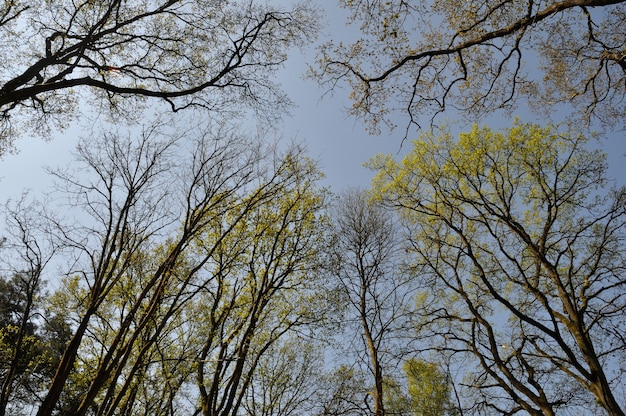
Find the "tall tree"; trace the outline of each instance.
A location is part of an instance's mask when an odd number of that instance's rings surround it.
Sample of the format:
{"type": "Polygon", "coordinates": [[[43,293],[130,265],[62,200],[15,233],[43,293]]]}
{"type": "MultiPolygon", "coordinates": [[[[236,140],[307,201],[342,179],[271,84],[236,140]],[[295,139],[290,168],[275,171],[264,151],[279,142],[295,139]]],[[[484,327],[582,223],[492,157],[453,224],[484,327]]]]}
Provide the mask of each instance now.
{"type": "Polygon", "coordinates": [[[216,1],[162,0],[153,2],[112,0],[50,1],[19,0],[1,2],[0,7],[0,55],[4,64],[0,72],[0,150],[4,150],[15,136],[16,127],[48,128],[49,122],[62,126],[80,115],[79,109],[88,99],[99,112],[107,108],[115,111],[116,117],[137,115],[147,97],[160,99],[174,111],[189,107],[200,107],[216,111],[241,112],[242,105],[251,104],[257,109],[278,114],[285,99],[269,77],[286,59],[286,49],[305,43],[315,32],[315,11],[304,4],[295,4],[291,10],[282,10],[252,1],[216,1]]]}
{"type": "Polygon", "coordinates": [[[16,204],[6,204],[7,225],[1,248],[3,269],[10,274],[11,278],[0,278],[0,354],[2,358],[0,366],[0,415],[26,413],[39,399],[37,394],[41,387],[50,382],[69,336],[70,331],[64,317],[46,313],[42,272],[58,248],[46,238],[37,214],[38,205],[34,203],[28,204],[24,195],[16,204]]]}
{"type": "Polygon", "coordinates": [[[71,323],[72,332],[51,380],[39,387],[32,405],[39,415],[65,414],[78,415],[150,415],[193,414],[194,410],[223,415],[237,413],[262,356],[279,338],[314,318],[315,309],[308,304],[314,282],[304,278],[315,269],[318,213],[325,197],[314,185],[319,175],[314,162],[304,157],[302,150],[295,148],[282,154],[223,125],[200,133],[197,138],[185,136],[185,145],[163,126],[147,127],[138,138],[113,133],[82,142],[78,150],[79,170],[56,170],[60,194],[68,197],[64,212],[76,215],[68,224],[62,216],[44,212],[34,217],[48,220],[47,237],[63,248],[64,278],[50,302],[52,309],[63,313],[71,323]],[[210,320],[211,311],[206,305],[214,305],[215,321],[210,320]],[[199,395],[189,394],[195,388],[199,395]]]}
{"type": "Polygon", "coordinates": [[[355,42],[328,43],[321,51],[317,73],[322,82],[332,88],[340,81],[345,81],[352,90],[352,113],[369,122],[375,131],[382,122],[393,126],[392,115],[395,110],[408,112],[409,123],[419,126],[447,109],[462,110],[467,115],[481,115],[497,109],[515,107],[523,97],[530,102],[530,106],[549,113],[560,103],[574,106],[578,125],[594,118],[623,127],[626,104],[626,10],[622,0],[571,0],[548,2],[530,0],[478,1],[455,0],[410,2],[403,0],[380,0],[364,1],[342,0],[341,4],[350,10],[352,22],[360,25],[362,37],[355,42]]]}
{"type": "Polygon", "coordinates": [[[625,334],[626,288],[623,245],[626,234],[625,188],[608,189],[605,156],[591,147],[586,137],[548,127],[516,123],[512,128],[499,132],[477,127],[455,140],[449,135],[424,135],[400,164],[383,155],[371,163],[379,171],[373,187],[381,199],[399,210],[412,229],[410,242],[422,275],[429,285],[430,308],[423,312],[423,327],[431,349],[448,354],[453,359],[464,360],[465,382],[476,395],[471,406],[486,413],[552,415],[562,409],[599,406],[609,415],[622,416],[626,405],[619,393],[626,380],[614,367],[626,354],[625,334]]]}
{"type": "MultiPolygon", "coordinates": [[[[196,380],[199,391],[200,407],[198,412],[204,416],[215,415],[226,416],[236,414],[245,409],[259,411],[255,406],[245,406],[249,388],[254,385],[256,376],[269,351],[285,337],[306,325],[319,319],[311,299],[316,298],[316,279],[310,279],[320,270],[319,253],[323,234],[320,227],[319,211],[324,206],[324,193],[315,189],[314,182],[320,177],[315,164],[300,152],[294,152],[275,162],[275,167],[259,179],[259,187],[251,189],[238,205],[247,206],[261,196],[264,200],[244,215],[222,215],[220,221],[207,228],[198,240],[198,252],[210,259],[200,272],[199,295],[195,300],[201,316],[195,327],[196,336],[202,340],[197,353],[198,364],[196,380]],[[219,238],[222,229],[233,227],[233,232],[226,238],[219,238]]],[[[276,402],[274,411],[287,411],[276,402]]],[[[274,396],[274,400],[289,400],[289,398],[274,396]]],[[[291,400],[303,400],[300,396],[291,400]]]]}
{"type": "Polygon", "coordinates": [[[399,231],[390,212],[386,212],[381,205],[371,202],[365,191],[351,190],[343,194],[338,200],[333,218],[335,229],[332,265],[337,287],[348,305],[343,320],[356,326],[355,334],[343,334],[363,341],[362,345],[354,345],[356,355],[368,357],[364,360],[371,374],[373,387],[368,392],[371,398],[373,415],[380,416],[385,415],[384,380],[385,363],[389,369],[396,367],[389,360],[397,360],[402,354],[402,348],[394,342],[407,330],[407,313],[412,294],[410,280],[402,274],[401,265],[399,231]]]}

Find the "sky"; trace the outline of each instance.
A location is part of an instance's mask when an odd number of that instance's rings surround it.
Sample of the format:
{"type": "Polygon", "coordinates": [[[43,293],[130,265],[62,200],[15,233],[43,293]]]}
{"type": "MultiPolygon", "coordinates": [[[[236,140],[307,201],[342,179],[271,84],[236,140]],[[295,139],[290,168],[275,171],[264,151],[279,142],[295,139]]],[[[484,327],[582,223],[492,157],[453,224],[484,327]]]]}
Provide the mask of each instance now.
{"type": "MultiPolygon", "coordinates": [[[[304,78],[308,66],[315,59],[315,49],[313,45],[306,50],[293,52],[285,67],[278,75],[283,87],[295,104],[290,117],[286,117],[277,134],[285,140],[305,143],[310,156],[319,161],[322,170],[326,176],[322,184],[336,191],[349,187],[367,187],[373,173],[363,167],[363,163],[378,153],[389,153],[399,157],[410,149],[410,141],[402,142],[404,128],[399,128],[393,132],[384,132],[379,136],[369,135],[358,121],[348,115],[346,110],[350,104],[347,89],[338,89],[332,94],[326,94],[314,80],[304,78]]],[[[43,167],[63,167],[72,161],[71,153],[81,132],[74,128],[56,134],[50,142],[37,137],[22,137],[16,142],[18,153],[5,156],[0,162],[0,203],[20,196],[24,189],[31,189],[33,194],[49,190],[52,182],[43,167]]],[[[317,43],[330,39],[351,39],[358,33],[344,25],[346,14],[332,1],[325,1],[324,6],[325,10],[324,27],[317,43]]],[[[603,146],[609,156],[609,175],[626,184],[626,140],[622,131],[606,137],[603,146]]],[[[508,125],[510,120],[495,119],[497,124],[508,125]]],[[[521,113],[522,121],[531,121],[527,115],[521,113]]],[[[447,118],[453,118],[454,114],[446,114],[447,118]]]]}

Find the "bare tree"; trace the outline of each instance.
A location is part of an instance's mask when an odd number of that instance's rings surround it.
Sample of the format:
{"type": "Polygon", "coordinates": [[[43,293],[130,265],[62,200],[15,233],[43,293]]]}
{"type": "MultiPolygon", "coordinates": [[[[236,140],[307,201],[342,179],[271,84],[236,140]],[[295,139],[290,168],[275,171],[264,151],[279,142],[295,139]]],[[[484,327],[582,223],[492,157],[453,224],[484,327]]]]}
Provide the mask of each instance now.
{"type": "Polygon", "coordinates": [[[401,359],[403,349],[408,346],[396,341],[403,335],[409,335],[412,331],[407,327],[408,318],[407,313],[412,307],[413,300],[410,279],[402,272],[399,230],[395,223],[393,214],[384,210],[382,206],[368,200],[368,196],[364,191],[352,190],[342,195],[338,201],[333,219],[335,230],[332,265],[337,286],[348,306],[344,318],[347,323],[355,323],[357,327],[356,334],[345,334],[362,340],[363,344],[354,346],[356,354],[366,356],[365,361],[373,379],[373,388],[368,392],[373,402],[373,414],[380,416],[385,415],[385,377],[391,375],[401,359]]]}
{"type": "Polygon", "coordinates": [[[255,416],[285,416],[311,414],[311,409],[318,405],[320,397],[320,390],[324,391],[328,386],[322,382],[323,365],[324,361],[323,356],[324,349],[319,345],[304,337],[291,337],[280,343],[274,344],[259,364],[259,368],[248,390],[243,406],[246,415],[255,416]]]}
{"type": "Polygon", "coordinates": [[[351,21],[360,25],[363,36],[354,43],[328,43],[321,51],[316,76],[331,89],[339,82],[347,82],[352,90],[352,113],[369,122],[375,132],[381,122],[394,126],[391,115],[397,110],[408,114],[409,124],[418,126],[447,109],[462,110],[466,115],[479,116],[501,108],[511,110],[525,97],[532,107],[548,113],[556,108],[559,103],[573,106],[578,110],[574,116],[579,126],[595,117],[610,125],[623,126],[626,97],[626,55],[625,42],[626,12],[622,0],[595,0],[546,2],[510,0],[500,1],[464,1],[454,0],[419,2],[373,0],[369,1],[341,1],[351,12],[351,21]]]}

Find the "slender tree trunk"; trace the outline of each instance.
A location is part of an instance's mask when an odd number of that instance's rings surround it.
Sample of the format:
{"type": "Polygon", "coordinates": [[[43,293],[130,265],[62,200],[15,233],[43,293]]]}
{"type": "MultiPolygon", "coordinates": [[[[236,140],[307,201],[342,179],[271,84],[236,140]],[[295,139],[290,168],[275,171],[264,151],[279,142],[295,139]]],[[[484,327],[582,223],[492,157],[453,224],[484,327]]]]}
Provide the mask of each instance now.
{"type": "Polygon", "coordinates": [[[50,387],[47,394],[38,411],[36,416],[51,416],[60,398],[62,391],[75,363],[80,344],[88,326],[90,318],[95,311],[90,309],[86,313],[76,331],[64,353],[58,366],[50,387]]]}
{"type": "Polygon", "coordinates": [[[5,416],[6,410],[13,387],[13,381],[16,374],[19,361],[22,356],[22,352],[21,348],[27,328],[33,303],[33,292],[28,287],[27,299],[19,329],[18,336],[9,366],[9,369],[2,384],[0,395],[0,416],[5,416]]]}
{"type": "Polygon", "coordinates": [[[366,308],[366,292],[367,286],[364,284],[361,289],[361,308],[360,312],[362,325],[369,352],[371,364],[373,368],[375,386],[374,393],[374,416],[385,416],[384,405],[383,378],[382,372],[382,368],[379,361],[378,353],[372,333],[367,321],[368,318],[366,308]]]}

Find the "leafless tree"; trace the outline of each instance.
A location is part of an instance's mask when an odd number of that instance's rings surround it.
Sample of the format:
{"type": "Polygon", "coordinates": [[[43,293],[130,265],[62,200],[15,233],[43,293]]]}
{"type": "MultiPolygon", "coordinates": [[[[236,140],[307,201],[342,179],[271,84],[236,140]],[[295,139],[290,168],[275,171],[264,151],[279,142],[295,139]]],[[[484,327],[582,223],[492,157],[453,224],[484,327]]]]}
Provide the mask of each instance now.
{"type": "Polygon", "coordinates": [[[414,300],[410,277],[402,272],[400,231],[391,212],[385,210],[382,206],[370,201],[365,191],[348,190],[338,200],[333,218],[334,229],[333,260],[332,265],[337,287],[348,306],[343,319],[348,326],[353,323],[357,326],[356,334],[342,334],[348,337],[354,337],[362,340],[362,345],[354,345],[356,356],[363,355],[373,381],[373,388],[367,392],[373,402],[372,413],[378,416],[385,415],[385,377],[392,377],[402,357],[402,351],[408,347],[407,341],[413,333],[408,324],[408,313],[413,307],[414,300]],[[403,341],[397,341],[408,335],[403,341]]]}
{"type": "Polygon", "coordinates": [[[50,381],[52,371],[58,357],[54,348],[57,342],[61,345],[65,340],[62,333],[55,333],[47,319],[55,319],[45,315],[42,299],[45,285],[43,278],[43,271],[60,247],[48,238],[45,223],[38,218],[41,206],[34,202],[28,202],[28,195],[24,194],[17,202],[6,204],[6,217],[7,221],[1,247],[3,268],[2,273],[11,277],[2,281],[2,324],[1,333],[3,362],[0,371],[0,415],[10,414],[25,411],[38,399],[37,390],[38,386],[50,381]],[[57,341],[46,337],[46,330],[49,336],[58,337],[57,341]]]}

